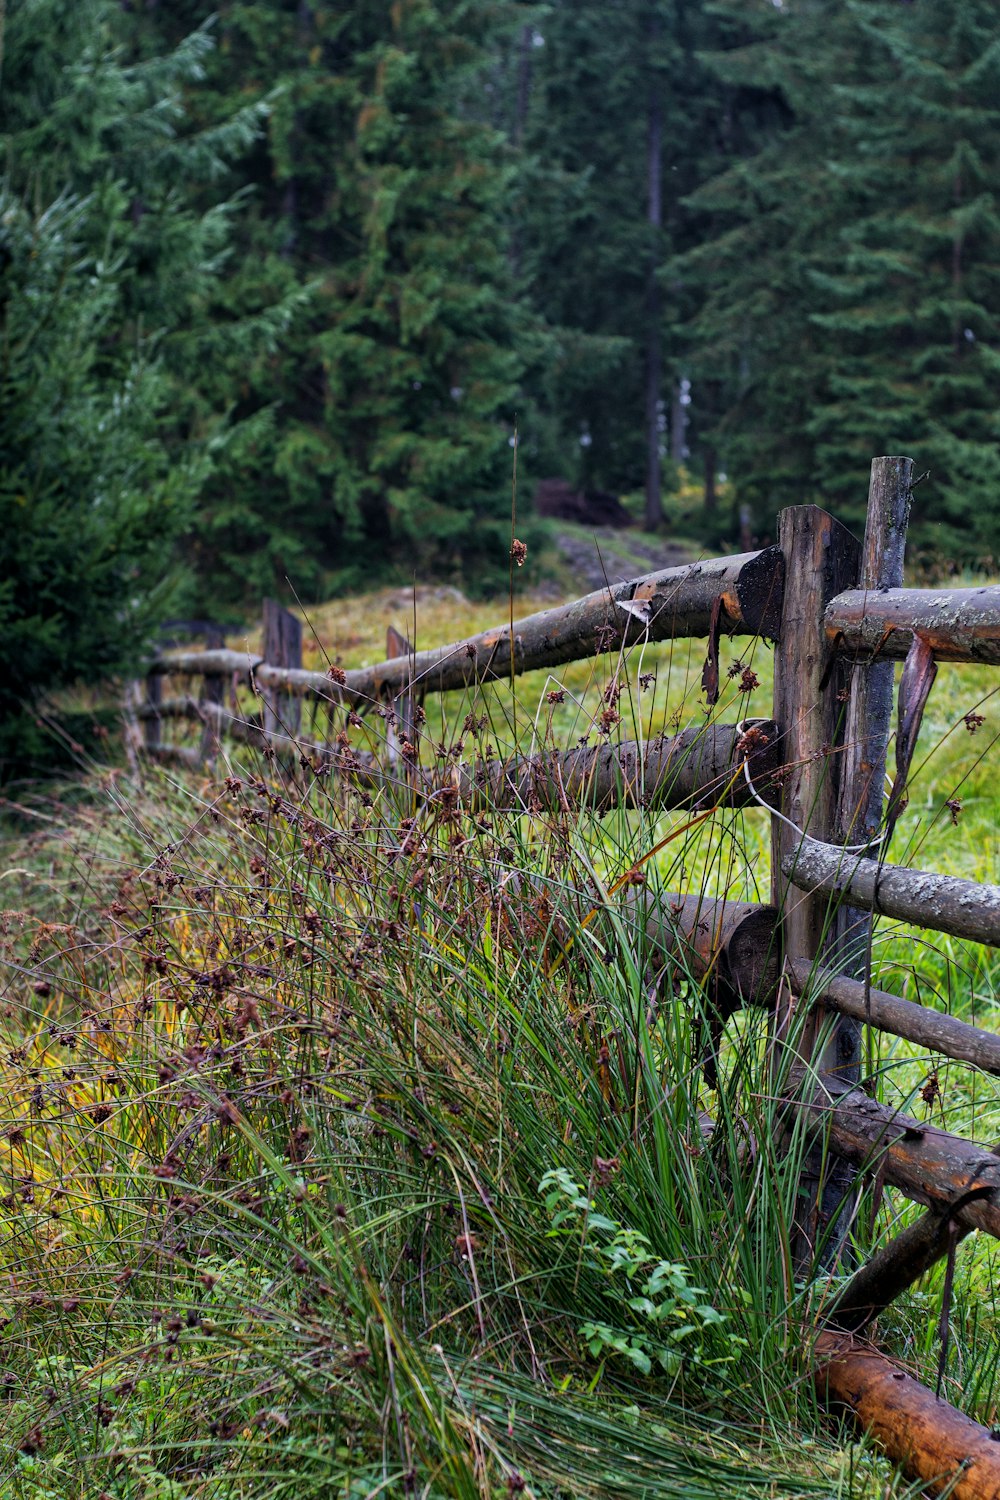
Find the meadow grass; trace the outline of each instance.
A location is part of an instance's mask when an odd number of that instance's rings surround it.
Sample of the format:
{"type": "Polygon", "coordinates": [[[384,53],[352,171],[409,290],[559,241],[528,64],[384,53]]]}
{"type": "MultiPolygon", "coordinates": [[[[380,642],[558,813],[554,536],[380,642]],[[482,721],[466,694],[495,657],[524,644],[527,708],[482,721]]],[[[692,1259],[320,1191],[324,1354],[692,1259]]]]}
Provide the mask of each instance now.
{"type": "MultiPolygon", "coordinates": [[[[470,814],[448,800],[420,807],[403,780],[365,791],[304,765],[235,752],[211,774],[94,772],[75,807],[38,797],[5,844],[3,868],[3,1261],[0,1284],[0,1429],[8,1452],[3,1491],[20,1500],[106,1495],[125,1500],[285,1496],[898,1496],[914,1492],[816,1410],[809,1377],[809,1339],[830,1288],[827,1278],[796,1277],[788,1252],[803,1140],[779,1127],[780,1076],[767,1061],[766,1017],[744,1012],[728,1030],[717,1088],[708,1088],[699,1063],[704,1001],[682,957],[666,969],[634,907],[689,890],[767,899],[768,815],[757,808],[705,817],[650,811],[470,814]]],[[[699,693],[703,643],[678,642],[427,702],[426,763],[597,740],[610,701],[621,718],[604,732],[643,741],[671,724],[768,714],[772,656],[761,643],[723,643],[721,703],[709,714],[699,693]]],[[[942,668],[891,858],[989,881],[998,879],[989,674],[942,668]]],[[[996,1001],[991,951],[879,925],[876,982],[989,1025],[996,1001]]],[[[871,1058],[881,1095],[983,1140],[998,1138],[995,1081],[902,1044],[881,1042],[871,1058]],[[940,1093],[920,1097],[933,1071],[940,1093]]],[[[996,1420],[997,1360],[991,1245],[977,1236],[960,1249],[947,1388],[967,1411],[996,1420]]],[[[383,655],[386,596],[317,610],[313,659],[351,666],[383,655]]],[[[942,1272],[936,1269],[882,1321],[881,1342],[933,1381],[942,1272]]],[[[485,615],[447,593],[428,598],[415,645],[439,643],[506,617],[506,601],[485,615]]],[[[372,715],[348,730],[352,745],[381,752],[385,725],[372,715]]],[[[886,1193],[873,1233],[881,1237],[913,1211],[886,1193]]]]}

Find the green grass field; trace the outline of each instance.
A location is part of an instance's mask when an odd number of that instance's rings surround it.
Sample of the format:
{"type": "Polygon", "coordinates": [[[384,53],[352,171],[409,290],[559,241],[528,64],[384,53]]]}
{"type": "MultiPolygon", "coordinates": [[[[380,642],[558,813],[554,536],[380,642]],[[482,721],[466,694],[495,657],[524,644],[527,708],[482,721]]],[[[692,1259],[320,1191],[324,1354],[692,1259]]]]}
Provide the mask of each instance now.
{"type": "MultiPolygon", "coordinates": [[[[268,1496],[838,1496],[861,1500],[917,1494],[814,1405],[807,1352],[831,1283],[794,1278],[787,1246],[802,1140],[780,1149],[764,1019],[748,1013],[730,1028],[715,1090],[698,1067],[701,997],[682,964],[664,974],[629,914],[630,869],[646,894],[694,890],[766,898],[770,878],[767,813],[721,811],[695,823],[684,813],[469,814],[447,802],[417,808],[405,783],[370,793],[236,750],[212,774],[89,767],[73,787],[8,804],[2,863],[3,1262],[0,1268],[0,1492],[17,1500],[239,1500],[268,1496]]],[[[708,722],[700,687],[702,642],[679,642],[426,703],[425,763],[613,737],[647,739],[669,725],[708,722]]],[[[998,882],[995,673],[943,667],[928,708],[892,861],[998,882]]],[[[416,602],[382,594],[328,605],[309,616],[311,664],[379,660],[389,622],[422,648],[508,618],[508,600],[484,611],[443,592],[416,602]]],[[[997,1014],[996,965],[992,951],[878,924],[876,982],[987,1026],[997,1014]]],[[[1000,1394],[992,1245],[974,1237],[959,1250],[945,1387],[959,1406],[993,1424],[1000,1394]]],[[[899,1043],[883,1042],[873,1060],[881,1096],[980,1140],[1000,1140],[996,1081],[899,1043]],[[941,1094],[928,1106],[919,1093],[934,1072],[941,1094]]],[[[943,1268],[936,1269],[879,1324],[879,1343],[934,1383],[943,1268]]],[[[723,642],[721,721],[770,712],[771,654],[761,643],[723,642]]],[[[913,1211],[887,1192],[873,1234],[884,1238],[913,1211]]],[[[370,716],[346,731],[358,749],[381,750],[382,720],[370,716]]]]}

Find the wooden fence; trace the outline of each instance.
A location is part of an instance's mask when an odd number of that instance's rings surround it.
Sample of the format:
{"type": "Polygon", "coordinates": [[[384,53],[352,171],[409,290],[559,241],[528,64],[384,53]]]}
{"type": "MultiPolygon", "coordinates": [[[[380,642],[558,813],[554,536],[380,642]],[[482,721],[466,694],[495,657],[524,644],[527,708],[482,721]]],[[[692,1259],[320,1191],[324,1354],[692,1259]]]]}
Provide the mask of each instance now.
{"type": "Polygon", "coordinates": [[[391,657],[373,668],[325,673],[303,670],[298,622],[274,605],[267,606],[262,655],[219,649],[163,653],[152,665],[135,712],[147,753],[203,761],[227,732],[275,753],[289,748],[363,781],[382,772],[332,736],[333,714],[384,709],[396,727],[392,753],[417,793],[434,797],[443,787],[419,769],[415,708],[422,696],[681,636],[708,638],[704,683],[711,701],[717,694],[720,635],[766,636],[776,642],[773,719],[686,731],[639,745],[626,743],[460,766],[448,782],[465,806],[484,802],[529,810],[584,802],[597,810],[630,803],[664,807],[765,804],[772,808],[772,901],[767,906],[680,896],[655,918],[656,938],[703,977],[720,1018],[745,1004],[769,1006],[775,1038],[796,1041],[787,1106],[812,1134],[793,1249],[800,1268],[836,1257],[843,1245],[862,1172],[873,1171],[928,1211],[854,1274],[839,1294],[816,1344],[814,1376],[822,1398],[849,1410],[927,1490],[969,1500],[1000,1496],[1000,1442],[880,1355],[861,1335],[879,1312],[973,1229],[1000,1238],[1000,1156],[876,1102],[861,1087],[861,1043],[864,1024],[1000,1076],[1000,1037],[956,1019],[871,986],[871,927],[873,912],[1000,947],[1000,888],[889,865],[885,851],[904,798],[910,760],[938,660],[1000,664],[1000,587],[921,590],[903,588],[903,555],[912,481],[911,460],[892,457],[874,460],[863,543],[815,505],[790,508],[780,515],[778,546],[651,574],[433,651],[412,652],[391,632],[391,657]],[[160,726],[169,717],[193,718],[203,726],[199,750],[163,746],[160,726]],[[331,713],[331,735],[303,744],[300,707],[307,696],[320,700],[331,713]],[[895,782],[886,806],[883,787],[893,722],[894,662],[903,660],[895,738],[895,782]],[[169,673],[203,679],[202,697],[163,697],[162,682],[169,673]],[[263,714],[252,724],[237,710],[236,687],[247,682],[262,696],[263,714]]]}

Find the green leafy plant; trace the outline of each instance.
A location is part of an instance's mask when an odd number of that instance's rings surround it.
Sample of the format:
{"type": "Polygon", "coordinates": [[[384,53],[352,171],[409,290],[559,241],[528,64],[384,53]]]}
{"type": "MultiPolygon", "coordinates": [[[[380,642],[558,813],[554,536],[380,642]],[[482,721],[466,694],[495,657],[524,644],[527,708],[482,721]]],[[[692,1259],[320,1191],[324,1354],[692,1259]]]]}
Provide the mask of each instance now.
{"type": "Polygon", "coordinates": [[[732,1361],[745,1342],[726,1329],[727,1317],[706,1301],[704,1289],[691,1283],[689,1269],[684,1264],[655,1258],[647,1236],[597,1211],[595,1202],[565,1168],[548,1171],[538,1186],[551,1222],[550,1237],[579,1242],[583,1264],[606,1280],[606,1295],[618,1314],[619,1323],[585,1320],[578,1330],[590,1353],[596,1357],[620,1356],[645,1376],[652,1373],[654,1363],[671,1376],[678,1373],[685,1362],[690,1366],[718,1366],[732,1361]]]}

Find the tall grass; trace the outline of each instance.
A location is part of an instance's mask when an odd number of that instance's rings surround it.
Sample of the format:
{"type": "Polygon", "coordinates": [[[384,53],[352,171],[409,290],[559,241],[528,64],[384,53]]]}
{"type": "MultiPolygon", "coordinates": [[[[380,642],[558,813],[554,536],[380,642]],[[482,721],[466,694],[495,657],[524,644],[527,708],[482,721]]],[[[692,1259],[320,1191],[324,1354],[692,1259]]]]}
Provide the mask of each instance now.
{"type": "MultiPolygon", "coordinates": [[[[766,1054],[766,1018],[747,1013],[730,1029],[715,1090],[702,1077],[703,998],[682,957],[665,970],[641,916],[668,891],[767,892],[765,814],[722,813],[693,825],[684,815],[469,813],[449,797],[418,805],[404,781],[370,792],[274,759],[234,763],[215,780],[145,772],[141,784],[110,777],[99,800],[50,825],[12,849],[4,886],[22,905],[3,916],[4,1244],[0,1304],[0,1422],[10,1455],[5,1482],[11,1496],[214,1497],[295,1496],[904,1495],[905,1487],[817,1416],[809,1384],[808,1337],[827,1292],[825,1280],[797,1280],[788,1251],[802,1142],[780,1112],[784,1080],[766,1054]]],[[[519,742],[526,749],[598,732],[646,736],[698,705],[694,648],[673,646],[522,687],[516,712],[506,685],[428,708],[424,754],[442,762],[519,742]]],[[[959,1275],[957,1366],[980,1412],[991,1411],[996,1374],[979,1249],[959,1275]]],[[[919,1369],[934,1363],[932,1289],[901,1303],[889,1326],[919,1369]]],[[[766,712],[766,655],[740,655],[722,717],[766,712]]],[[[882,1058],[883,1086],[912,1097],[923,1063],[905,1051],[882,1058]]],[[[926,967],[930,984],[964,987],[965,956],[946,951],[926,967]]],[[[945,1101],[967,1118],[988,1096],[963,1074],[945,1101]]],[[[379,750],[376,720],[344,729],[356,747],[379,750]]]]}

